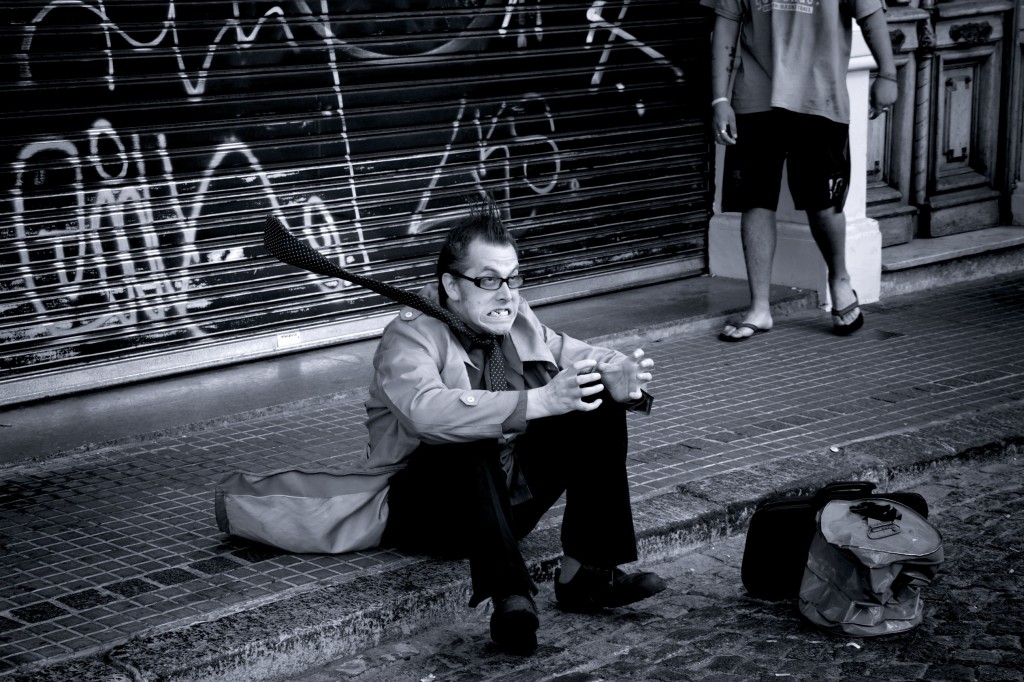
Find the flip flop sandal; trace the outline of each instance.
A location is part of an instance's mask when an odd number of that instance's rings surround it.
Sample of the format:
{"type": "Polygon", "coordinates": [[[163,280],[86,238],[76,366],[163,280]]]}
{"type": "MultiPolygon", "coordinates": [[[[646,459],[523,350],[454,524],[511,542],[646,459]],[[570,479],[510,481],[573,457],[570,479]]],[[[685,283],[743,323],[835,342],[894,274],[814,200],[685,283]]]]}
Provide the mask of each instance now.
{"type": "Polygon", "coordinates": [[[738,342],[745,341],[758,334],[768,333],[772,328],[762,328],[751,323],[737,323],[727,322],[726,325],[737,329],[744,328],[750,329],[753,333],[746,336],[736,337],[726,334],[724,330],[719,334],[719,339],[726,342],[738,342]]]}
{"type": "Polygon", "coordinates": [[[837,324],[837,321],[854,309],[860,306],[856,291],[854,291],[855,301],[841,310],[832,309],[831,314],[833,318],[833,331],[836,335],[843,336],[847,336],[859,330],[864,325],[864,317],[862,312],[859,312],[857,317],[850,323],[845,325],[841,324],[837,324]]]}

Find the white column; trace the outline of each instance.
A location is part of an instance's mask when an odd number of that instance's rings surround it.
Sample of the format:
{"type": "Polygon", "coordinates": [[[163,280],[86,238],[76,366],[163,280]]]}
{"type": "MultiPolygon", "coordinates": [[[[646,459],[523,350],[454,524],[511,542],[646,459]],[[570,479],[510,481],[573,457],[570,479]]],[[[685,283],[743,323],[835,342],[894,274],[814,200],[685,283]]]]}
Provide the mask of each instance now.
{"type": "MultiPolygon", "coordinates": [[[[845,211],[847,221],[846,258],[853,286],[862,304],[879,301],[881,286],[881,235],[877,221],[866,217],[866,157],[869,72],[876,65],[859,29],[855,24],[851,59],[847,82],[851,104],[850,141],[851,151],[851,180],[845,211]]],[[[812,238],[805,213],[795,210],[784,178],[778,213],[778,241],[773,270],[773,284],[816,290],[823,307],[830,307],[830,301],[825,264],[812,238]]],[[[740,236],[740,214],[720,212],[724,147],[718,146],[716,161],[716,183],[715,214],[710,221],[709,236],[709,266],[711,275],[733,278],[747,279],[740,236]]]]}

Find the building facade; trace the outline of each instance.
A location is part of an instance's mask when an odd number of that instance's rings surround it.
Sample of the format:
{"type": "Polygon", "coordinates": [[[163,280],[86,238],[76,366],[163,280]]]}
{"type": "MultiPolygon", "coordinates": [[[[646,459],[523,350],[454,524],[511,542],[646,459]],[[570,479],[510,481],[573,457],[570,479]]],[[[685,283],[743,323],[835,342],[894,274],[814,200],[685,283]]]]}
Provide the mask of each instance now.
{"type": "Polygon", "coordinates": [[[888,21],[897,61],[900,98],[893,110],[870,122],[867,150],[868,215],[878,220],[885,246],[905,243],[914,239],[944,236],[1013,223],[1012,201],[1020,183],[1022,118],[1020,0],[889,0],[888,21]]]}

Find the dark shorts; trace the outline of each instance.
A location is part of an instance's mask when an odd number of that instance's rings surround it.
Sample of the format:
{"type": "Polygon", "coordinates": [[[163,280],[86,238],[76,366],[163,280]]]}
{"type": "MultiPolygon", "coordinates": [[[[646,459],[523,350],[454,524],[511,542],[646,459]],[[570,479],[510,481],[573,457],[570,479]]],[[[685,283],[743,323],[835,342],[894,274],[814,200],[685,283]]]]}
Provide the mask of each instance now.
{"type": "Polygon", "coordinates": [[[768,112],[737,115],[738,142],[726,149],[722,194],[722,211],[743,211],[754,208],[777,210],[784,162],[787,170],[789,188],[797,210],[818,211],[831,207],[838,211],[843,209],[848,191],[850,176],[849,126],[823,117],[774,109],[768,112]]]}

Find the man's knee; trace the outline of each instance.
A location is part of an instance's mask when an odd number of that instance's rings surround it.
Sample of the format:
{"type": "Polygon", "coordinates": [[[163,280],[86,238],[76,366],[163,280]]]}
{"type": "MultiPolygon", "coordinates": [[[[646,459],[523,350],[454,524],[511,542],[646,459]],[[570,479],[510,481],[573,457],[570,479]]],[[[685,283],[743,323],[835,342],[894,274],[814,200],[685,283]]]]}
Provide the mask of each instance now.
{"type": "Polygon", "coordinates": [[[593,462],[597,457],[610,458],[614,461],[625,458],[628,450],[628,435],[625,406],[614,401],[605,390],[600,396],[603,403],[592,411],[577,411],[544,419],[531,423],[523,442],[517,445],[517,453],[521,444],[531,449],[537,448],[571,461],[580,458],[593,462]]]}

